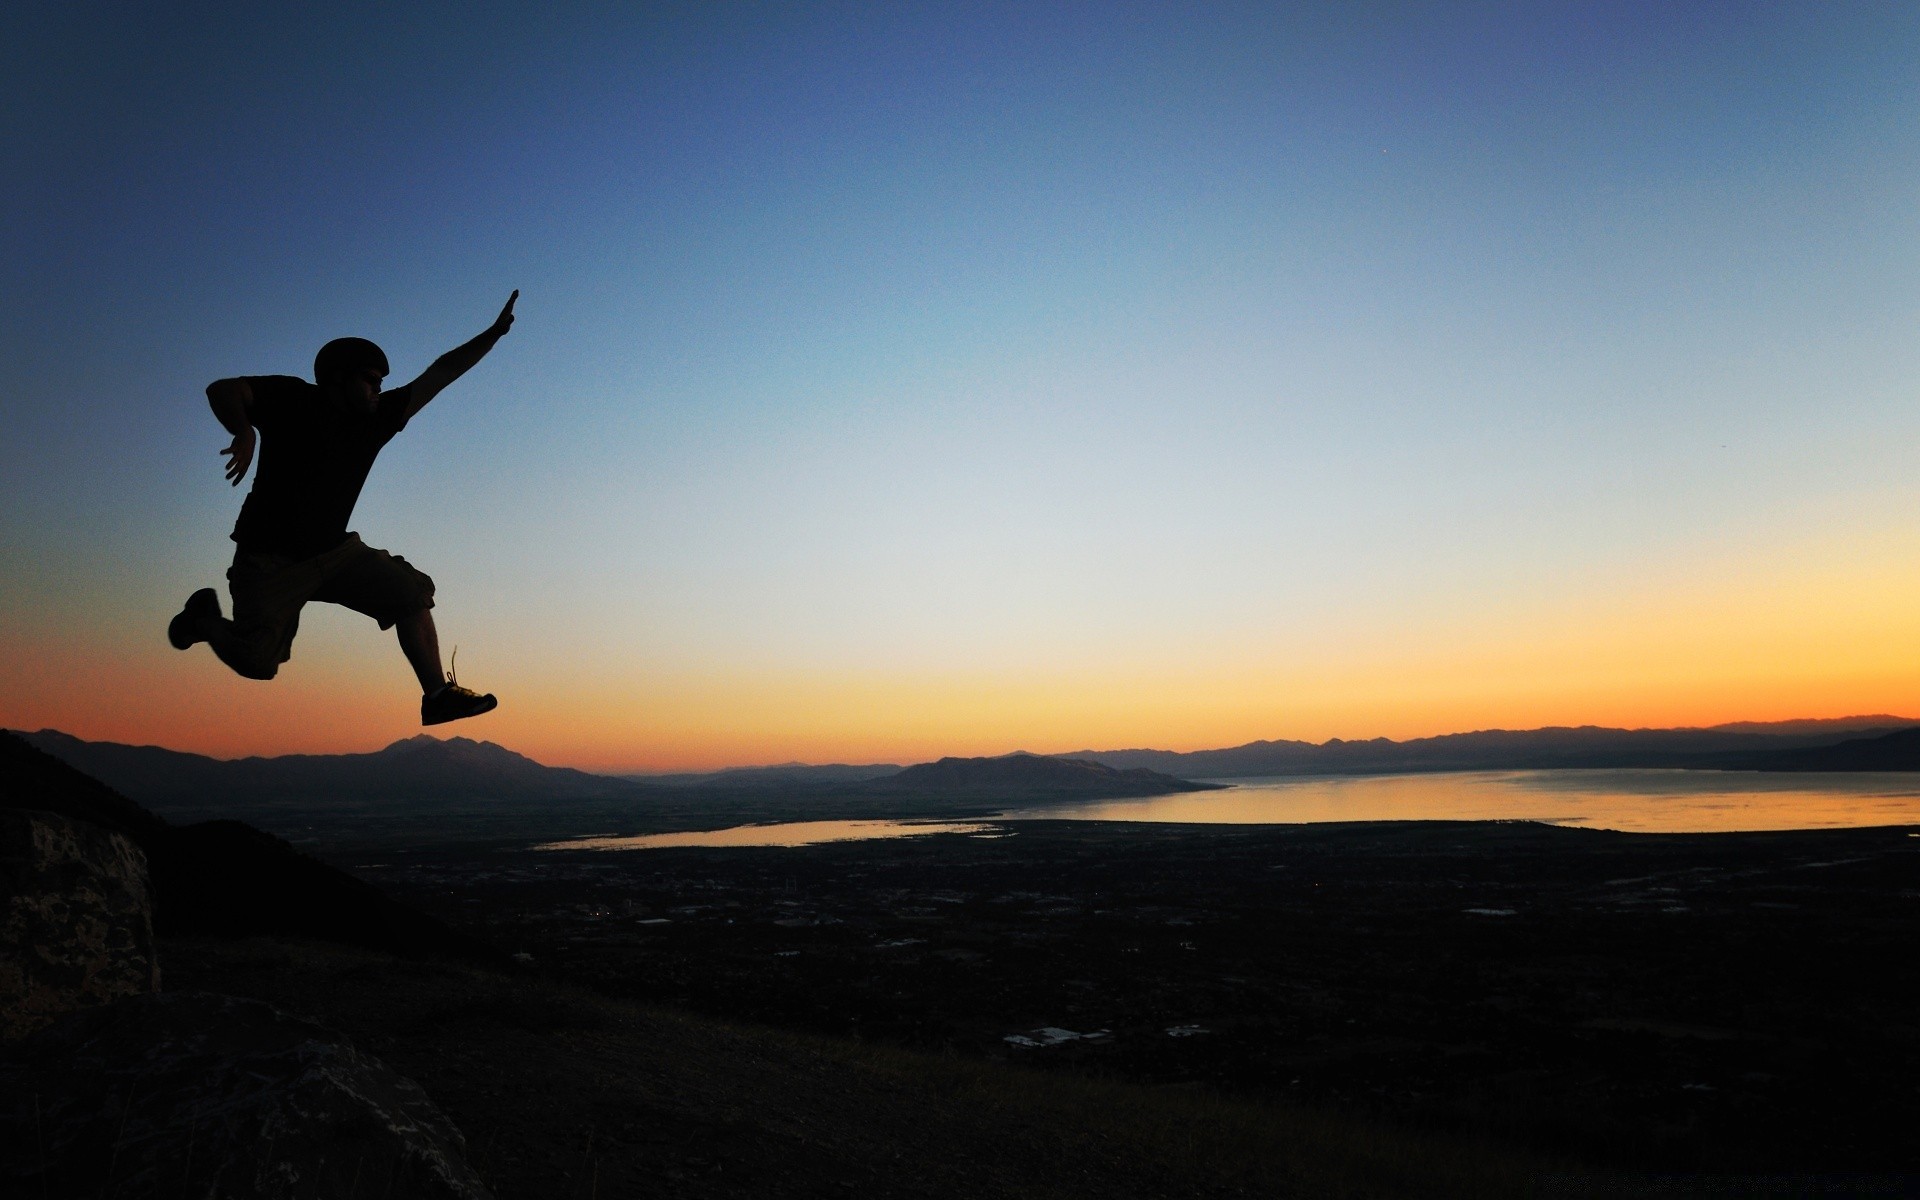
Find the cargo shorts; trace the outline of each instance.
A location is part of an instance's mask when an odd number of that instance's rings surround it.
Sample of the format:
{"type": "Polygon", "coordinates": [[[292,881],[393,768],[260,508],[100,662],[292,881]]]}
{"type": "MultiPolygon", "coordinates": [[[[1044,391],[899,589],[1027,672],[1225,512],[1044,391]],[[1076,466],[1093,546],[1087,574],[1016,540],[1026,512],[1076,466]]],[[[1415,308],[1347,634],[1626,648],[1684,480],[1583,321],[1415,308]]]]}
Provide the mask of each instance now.
{"type": "Polygon", "coordinates": [[[307,559],[238,550],[227,574],[233,606],[231,633],[215,641],[215,650],[235,671],[253,678],[270,678],[289,659],[302,608],[310,601],[338,604],[373,618],[385,630],[401,619],[434,606],[434,581],[399,556],[366,545],[356,533],[350,533],[337,547],[307,559]]]}

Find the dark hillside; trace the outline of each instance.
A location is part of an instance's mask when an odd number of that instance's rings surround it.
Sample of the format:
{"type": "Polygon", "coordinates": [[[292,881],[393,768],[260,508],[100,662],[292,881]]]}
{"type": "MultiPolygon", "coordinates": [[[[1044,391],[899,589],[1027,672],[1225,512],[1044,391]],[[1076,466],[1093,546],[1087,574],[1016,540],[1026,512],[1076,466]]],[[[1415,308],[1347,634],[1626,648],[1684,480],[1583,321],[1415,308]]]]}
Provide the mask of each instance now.
{"type": "Polygon", "coordinates": [[[0,732],[0,806],[45,810],[96,823],[128,835],[146,854],[155,897],[155,929],[164,936],[207,934],[226,936],[274,934],[315,938],[406,954],[448,954],[485,962],[504,962],[503,956],[481,942],[388,897],[366,883],[295,850],[289,843],[238,821],[221,820],[176,827],[13,734],[0,732]]]}
{"type": "Polygon", "coordinates": [[[1788,772],[1811,772],[1920,771],[1920,728],[1900,730],[1880,736],[1847,740],[1834,745],[1753,755],[1727,761],[1727,768],[1788,772]]]}
{"type": "Polygon", "coordinates": [[[49,811],[128,835],[143,847],[172,833],[168,823],[101,782],[8,732],[0,731],[0,807],[49,811]]]}
{"type": "Polygon", "coordinates": [[[795,762],[768,766],[732,768],[713,772],[654,775],[637,774],[620,776],[636,782],[664,786],[741,787],[759,786],[814,787],[824,788],[847,783],[863,782],[897,774],[902,768],[897,764],[826,764],[812,765],[795,762]]]}
{"type": "Polygon", "coordinates": [[[465,1134],[472,1164],[501,1197],[570,1200],[595,1196],[705,1198],[918,1197],[924,1200],[1142,1200],[1177,1197],[1472,1197],[1624,1195],[1634,1191],[1591,1187],[1564,1164],[1477,1139],[1413,1133],[1364,1119],[1223,1099],[1205,1093],[1071,1078],[1014,1067],[781,1032],[619,1001],[562,983],[441,963],[407,963],[359,951],[278,941],[196,942],[166,944],[170,974],[181,986],[255,997],[344,1033],[423,1086],[465,1134]]]}
{"type": "Polygon", "coordinates": [[[895,775],[865,783],[862,790],[875,794],[910,794],[928,796],[987,796],[1008,798],[1088,799],[1168,794],[1212,789],[1220,785],[1194,783],[1143,768],[1119,769],[1092,761],[1020,753],[992,758],[943,758],[935,762],[909,767],[895,775]]]}

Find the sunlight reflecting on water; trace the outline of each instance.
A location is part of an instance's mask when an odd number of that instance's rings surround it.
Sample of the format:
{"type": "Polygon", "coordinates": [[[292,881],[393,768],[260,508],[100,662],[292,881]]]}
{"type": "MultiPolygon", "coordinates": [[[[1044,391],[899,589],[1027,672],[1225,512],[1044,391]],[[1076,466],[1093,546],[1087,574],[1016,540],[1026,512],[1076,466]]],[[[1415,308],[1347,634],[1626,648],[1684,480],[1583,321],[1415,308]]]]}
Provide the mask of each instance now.
{"type": "MultiPolygon", "coordinates": [[[[1214,824],[1279,824],[1419,820],[1521,820],[1580,827],[1651,833],[1730,832],[1920,824],[1920,774],[1707,772],[1676,770],[1539,770],[1430,773],[1410,775],[1225,779],[1226,790],[1016,809],[993,820],[1041,819],[1214,824]]],[[[1006,829],[991,823],[884,820],[832,820],[741,826],[721,830],[577,838],[538,844],[541,850],[630,850],[675,847],[794,847],[833,842],[920,836],[943,833],[999,837],[1006,829]]]]}
{"type": "Polygon", "coordinates": [[[1350,777],[1296,777],[1220,780],[1229,790],[1023,809],[1007,817],[1159,822],[1273,824],[1400,820],[1519,820],[1637,832],[1724,832],[1920,824],[1920,775],[1908,773],[1780,773],[1661,770],[1545,770],[1466,772],[1350,777]]]}
{"type": "Polygon", "coordinates": [[[693,846],[716,847],[795,847],[828,842],[906,837],[943,833],[988,834],[997,832],[993,826],[974,823],[932,823],[877,820],[838,820],[743,826],[719,830],[642,835],[590,837],[543,843],[532,848],[543,850],[622,850],[693,846]]]}

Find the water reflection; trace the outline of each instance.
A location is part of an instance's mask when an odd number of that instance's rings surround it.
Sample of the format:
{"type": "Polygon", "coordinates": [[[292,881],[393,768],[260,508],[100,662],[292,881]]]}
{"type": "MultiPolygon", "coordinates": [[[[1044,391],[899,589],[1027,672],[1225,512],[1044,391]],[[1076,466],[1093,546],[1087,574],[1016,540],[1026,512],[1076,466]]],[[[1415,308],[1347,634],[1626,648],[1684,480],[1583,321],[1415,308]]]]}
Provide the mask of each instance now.
{"type": "Polygon", "coordinates": [[[692,846],[715,847],[795,847],[829,842],[917,836],[940,833],[996,834],[995,826],[973,823],[942,823],[877,820],[841,820],[743,826],[719,830],[642,835],[589,837],[544,843],[532,848],[544,850],[624,850],[692,846]]]}
{"type": "MultiPolygon", "coordinates": [[[[1663,770],[1545,770],[1431,773],[1410,775],[1225,779],[1226,790],[1014,810],[995,820],[1062,819],[1173,823],[1270,824],[1413,820],[1517,820],[1633,832],[1664,833],[1753,831],[1920,824],[1920,775],[1909,773],[1776,773],[1663,770]]],[[[957,833],[981,837],[1004,836],[1005,826],[976,822],[838,820],[743,826],[711,831],[579,838],[536,845],[544,850],[621,850],[675,847],[795,847],[831,842],[957,833]]]]}
{"type": "Polygon", "coordinates": [[[1557,770],[1465,772],[1357,777],[1295,777],[1221,780],[1230,790],[1027,809],[1007,814],[1014,818],[1056,818],[1123,821],[1260,824],[1398,820],[1522,820],[1635,832],[1724,832],[1920,824],[1920,777],[1910,773],[1777,773],[1662,770],[1557,770]]]}

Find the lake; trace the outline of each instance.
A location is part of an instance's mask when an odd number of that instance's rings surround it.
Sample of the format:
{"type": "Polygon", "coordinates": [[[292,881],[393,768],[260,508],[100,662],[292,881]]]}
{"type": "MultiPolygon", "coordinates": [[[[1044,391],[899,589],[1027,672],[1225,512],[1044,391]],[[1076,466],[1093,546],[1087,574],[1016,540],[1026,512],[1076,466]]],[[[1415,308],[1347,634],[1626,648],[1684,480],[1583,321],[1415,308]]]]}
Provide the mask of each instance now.
{"type": "Polygon", "coordinates": [[[794,847],[828,842],[918,836],[939,833],[997,835],[997,827],[975,823],[912,822],[883,820],[838,820],[740,826],[719,830],[575,838],[535,845],[536,850],[624,850],[695,846],[720,847],[794,847]]]}
{"type": "MultiPolygon", "coordinates": [[[[1518,820],[1629,832],[1684,833],[1920,825],[1920,773],[1780,773],[1610,769],[1455,772],[1376,776],[1296,777],[1215,780],[1227,790],[1016,809],[992,819],[997,822],[1037,819],[1222,824],[1279,824],[1412,820],[1518,820]]],[[[862,820],[797,822],[664,834],[580,838],[541,844],[537,850],[630,850],[680,846],[795,847],[826,842],[955,833],[993,837],[1007,830],[1004,823],[862,820]]]]}
{"type": "Polygon", "coordinates": [[[1920,773],[1783,773],[1610,769],[1454,772],[1379,776],[1295,777],[1215,780],[1230,785],[1228,790],[1033,808],[1009,813],[1007,817],[1160,822],[1272,824],[1399,820],[1519,820],[1635,832],[1724,832],[1920,824],[1920,773]]]}

